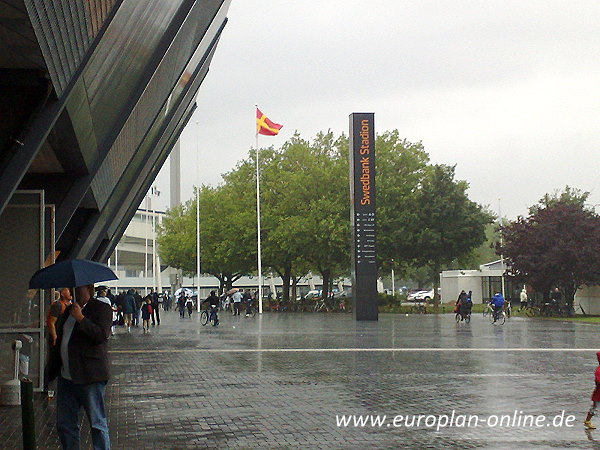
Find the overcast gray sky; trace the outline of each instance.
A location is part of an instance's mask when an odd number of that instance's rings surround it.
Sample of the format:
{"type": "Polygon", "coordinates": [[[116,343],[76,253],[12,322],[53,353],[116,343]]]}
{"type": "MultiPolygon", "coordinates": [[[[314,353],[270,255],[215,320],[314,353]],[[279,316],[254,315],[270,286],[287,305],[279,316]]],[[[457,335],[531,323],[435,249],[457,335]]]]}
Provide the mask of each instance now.
{"type": "MultiPolygon", "coordinates": [[[[261,137],[259,146],[281,146],[296,130],[307,139],[321,130],[348,133],[348,115],[352,112],[374,112],[377,132],[394,129],[410,141],[422,141],[433,163],[457,164],[457,178],[470,182],[469,198],[498,212],[500,202],[503,216],[510,218],[527,214],[527,207],[547,193],[568,185],[592,192],[590,203],[600,203],[600,182],[597,153],[600,142],[600,41],[598,27],[600,4],[597,0],[584,1],[476,0],[429,1],[423,0],[324,0],[317,2],[282,0],[232,0],[228,21],[205,81],[199,90],[197,111],[182,135],[182,198],[189,199],[194,183],[219,183],[221,174],[233,168],[255,143],[255,103],[272,120],[285,126],[277,137],[261,137]],[[195,170],[197,153],[202,163],[199,178],[195,170]]],[[[161,203],[168,200],[168,163],[156,182],[163,192],[161,203]]]]}

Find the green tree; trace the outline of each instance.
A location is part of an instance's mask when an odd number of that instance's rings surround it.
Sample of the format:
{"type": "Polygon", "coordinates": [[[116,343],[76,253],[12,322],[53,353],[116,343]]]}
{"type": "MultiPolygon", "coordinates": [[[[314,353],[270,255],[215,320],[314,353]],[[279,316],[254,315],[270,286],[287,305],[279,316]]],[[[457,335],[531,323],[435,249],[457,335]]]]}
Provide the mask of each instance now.
{"type": "MultiPolygon", "coordinates": [[[[256,230],[252,209],[248,207],[249,200],[247,195],[242,195],[229,184],[216,187],[203,186],[200,191],[200,216],[201,272],[211,274],[220,280],[221,290],[231,288],[234,281],[244,275],[252,272],[256,258],[256,230]]],[[[157,239],[161,258],[166,264],[182,269],[189,275],[196,273],[196,198],[185,203],[185,205],[168,211],[159,230],[157,239]]]]}
{"type": "Polygon", "coordinates": [[[160,257],[163,263],[176,268],[182,269],[186,275],[196,274],[196,204],[191,199],[184,204],[175,207],[167,211],[163,219],[162,225],[158,227],[158,235],[157,240],[160,257]]]}
{"type": "Polygon", "coordinates": [[[412,252],[413,245],[410,234],[406,232],[407,228],[411,228],[417,218],[414,196],[424,178],[429,158],[421,142],[411,143],[405,139],[401,139],[397,130],[377,135],[375,143],[376,151],[377,231],[377,243],[378,265],[380,270],[389,271],[393,259],[395,268],[400,273],[407,271],[414,263],[412,252]]]}
{"type": "Polygon", "coordinates": [[[301,138],[297,133],[266,163],[261,165],[261,182],[264,231],[264,247],[265,261],[282,277],[284,299],[288,298],[290,285],[312,267],[323,276],[323,289],[326,296],[334,276],[348,271],[349,224],[349,208],[347,175],[348,167],[345,143],[345,138],[335,138],[332,132],[321,133],[310,142],[301,138]]]}
{"type": "Polygon", "coordinates": [[[412,244],[408,250],[418,266],[428,267],[433,281],[435,302],[438,302],[439,273],[455,260],[467,255],[486,240],[485,225],[492,222],[492,216],[479,205],[469,199],[466,193],[468,186],[467,182],[455,180],[455,167],[436,164],[428,168],[419,188],[415,193],[412,208],[414,220],[411,224],[406,224],[405,229],[412,244]]]}
{"type": "MultiPolygon", "coordinates": [[[[203,186],[200,196],[200,213],[201,221],[200,230],[201,262],[202,272],[211,274],[219,279],[222,289],[231,289],[233,283],[242,276],[254,272],[257,252],[256,241],[256,220],[251,198],[233,184],[225,184],[215,188],[203,186]]],[[[249,180],[250,187],[246,186],[245,192],[252,191],[252,184],[249,180]]]]}

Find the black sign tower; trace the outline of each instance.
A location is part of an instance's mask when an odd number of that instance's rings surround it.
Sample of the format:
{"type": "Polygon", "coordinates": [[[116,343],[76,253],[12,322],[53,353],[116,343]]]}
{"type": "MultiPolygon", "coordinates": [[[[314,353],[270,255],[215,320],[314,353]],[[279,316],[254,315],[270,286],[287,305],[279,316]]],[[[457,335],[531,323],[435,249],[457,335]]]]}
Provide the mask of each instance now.
{"type": "Polygon", "coordinates": [[[350,157],[350,178],[352,238],[353,247],[352,254],[353,312],[355,320],[378,320],[377,295],[376,231],[375,174],[375,146],[374,113],[351,113],[350,118],[350,141],[349,145],[350,157]]]}

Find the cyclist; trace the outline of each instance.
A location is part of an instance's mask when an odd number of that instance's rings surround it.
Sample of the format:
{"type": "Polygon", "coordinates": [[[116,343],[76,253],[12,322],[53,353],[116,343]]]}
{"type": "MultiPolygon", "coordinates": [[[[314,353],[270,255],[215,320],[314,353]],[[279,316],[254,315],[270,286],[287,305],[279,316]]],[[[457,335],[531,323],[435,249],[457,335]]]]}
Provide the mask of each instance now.
{"type": "Polygon", "coordinates": [[[496,293],[493,297],[490,302],[493,308],[493,312],[494,322],[496,322],[498,318],[499,313],[501,312],[505,301],[503,295],[500,293],[496,293]]]}
{"type": "Polygon", "coordinates": [[[461,317],[461,321],[471,314],[472,302],[472,293],[470,290],[468,295],[467,293],[460,301],[459,306],[459,310],[461,317]]]}
{"type": "Polygon", "coordinates": [[[210,291],[210,294],[201,304],[208,303],[210,307],[209,320],[210,321],[214,318],[214,322],[216,326],[219,323],[217,313],[217,309],[220,303],[219,298],[216,294],[215,291],[210,291]]]}

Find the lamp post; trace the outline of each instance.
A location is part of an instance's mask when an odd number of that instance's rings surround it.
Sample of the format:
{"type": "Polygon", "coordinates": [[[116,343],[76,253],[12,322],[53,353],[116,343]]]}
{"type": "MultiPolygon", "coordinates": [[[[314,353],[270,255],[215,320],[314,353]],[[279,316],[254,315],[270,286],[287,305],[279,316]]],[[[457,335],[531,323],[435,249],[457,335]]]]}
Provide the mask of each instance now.
{"type": "MultiPolygon", "coordinates": [[[[506,298],[505,295],[505,282],[504,273],[505,271],[504,266],[504,262],[503,253],[500,254],[501,260],[501,271],[502,269],[501,278],[501,292],[503,297],[506,298]]],[[[501,200],[499,197],[498,201],[499,209],[499,220],[501,226],[502,224],[501,204],[501,200]]],[[[503,246],[503,237],[501,232],[500,237],[500,243],[501,249],[503,246]]]]}
{"type": "MultiPolygon", "coordinates": [[[[156,207],[154,206],[151,211],[152,217],[152,259],[153,281],[153,289],[156,293],[159,285],[160,269],[157,258],[156,243],[156,207]]],[[[151,191],[151,197],[153,196],[160,197],[160,191],[154,186],[152,186],[151,191]]]]}
{"type": "Polygon", "coordinates": [[[392,258],[391,263],[391,269],[392,287],[392,294],[394,297],[396,293],[395,290],[395,280],[394,265],[394,261],[392,258]]]}

